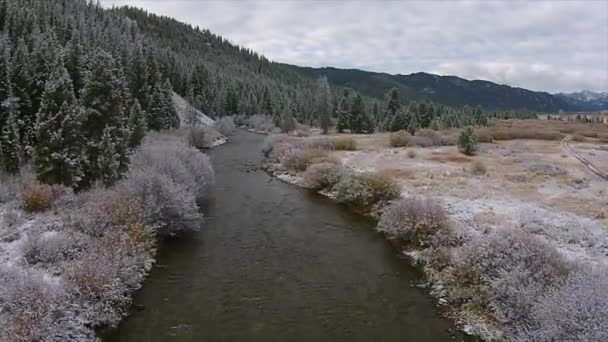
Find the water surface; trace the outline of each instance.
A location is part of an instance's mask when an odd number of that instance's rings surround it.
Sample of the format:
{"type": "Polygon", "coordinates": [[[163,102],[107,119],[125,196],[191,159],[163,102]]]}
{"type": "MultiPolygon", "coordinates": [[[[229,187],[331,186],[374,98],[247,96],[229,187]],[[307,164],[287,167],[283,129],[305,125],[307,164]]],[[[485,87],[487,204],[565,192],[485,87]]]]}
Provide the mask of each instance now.
{"type": "Polygon", "coordinates": [[[373,231],[373,224],[326,199],[273,179],[260,169],[263,136],[238,130],[230,143],[210,151],[216,172],[217,184],[213,198],[205,209],[207,217],[199,232],[190,237],[167,242],[158,256],[158,262],[135,299],[135,307],[144,308],[135,312],[104,340],[108,342],[207,341],[452,341],[454,337],[448,331],[451,327],[447,321],[440,318],[432,300],[421,289],[411,286],[420,281],[420,275],[403,260],[399,260],[384,239],[373,231]]]}

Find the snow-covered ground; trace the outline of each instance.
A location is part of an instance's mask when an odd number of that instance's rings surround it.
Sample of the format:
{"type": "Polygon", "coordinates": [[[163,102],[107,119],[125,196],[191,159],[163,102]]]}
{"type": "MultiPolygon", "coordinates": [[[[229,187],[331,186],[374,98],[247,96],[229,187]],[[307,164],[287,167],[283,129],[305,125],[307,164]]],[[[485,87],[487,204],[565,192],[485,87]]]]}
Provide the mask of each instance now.
{"type": "Polygon", "coordinates": [[[173,99],[174,105],[180,118],[181,126],[190,125],[190,121],[195,121],[193,125],[212,126],[215,121],[211,118],[205,114],[191,106],[185,99],[178,94],[174,92],[173,95],[173,99]]]}

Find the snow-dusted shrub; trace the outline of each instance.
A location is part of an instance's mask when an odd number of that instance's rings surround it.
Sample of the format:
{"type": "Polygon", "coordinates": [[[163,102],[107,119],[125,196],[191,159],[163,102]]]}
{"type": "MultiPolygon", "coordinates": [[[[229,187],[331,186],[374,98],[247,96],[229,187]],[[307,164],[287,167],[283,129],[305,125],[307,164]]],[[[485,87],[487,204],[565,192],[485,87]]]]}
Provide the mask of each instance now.
{"type": "Polygon", "coordinates": [[[61,185],[52,185],[44,184],[34,180],[29,180],[24,183],[21,192],[21,198],[23,209],[28,212],[40,212],[48,210],[53,206],[60,206],[66,203],[73,194],[71,189],[61,185]]]}
{"type": "Polygon", "coordinates": [[[181,231],[197,229],[202,219],[202,215],[199,211],[196,197],[191,188],[183,184],[177,183],[168,176],[161,173],[156,169],[150,168],[146,170],[139,169],[131,170],[121,184],[124,189],[134,194],[138,199],[142,209],[145,223],[152,226],[157,226],[156,233],[161,236],[173,235],[181,231]]]}
{"type": "Polygon", "coordinates": [[[293,148],[288,150],[285,154],[281,159],[281,164],[286,168],[290,170],[297,171],[304,171],[311,165],[316,163],[327,162],[331,162],[338,159],[332,159],[329,154],[327,150],[312,148],[293,148]]]}
{"type": "Polygon", "coordinates": [[[45,280],[41,274],[4,266],[0,266],[0,318],[0,341],[22,342],[33,341],[81,341],[94,339],[93,333],[75,316],[70,296],[63,290],[62,285],[45,280]]]}
{"type": "Polygon", "coordinates": [[[217,131],[224,135],[229,135],[234,131],[235,127],[235,123],[233,117],[229,116],[224,116],[215,122],[214,126],[217,131]]]}
{"type": "Polygon", "coordinates": [[[571,275],[563,286],[550,290],[535,302],[531,312],[535,322],[519,332],[516,337],[520,341],[538,341],[542,342],[557,341],[608,341],[608,270],[604,267],[596,270],[592,270],[585,268],[578,270],[571,275]]]}
{"type": "Polygon", "coordinates": [[[492,233],[474,238],[456,253],[455,267],[457,276],[457,289],[454,293],[470,305],[482,310],[487,310],[501,326],[507,334],[512,334],[522,327],[526,327],[533,323],[532,309],[543,294],[564,282],[573,266],[563,258],[556,249],[538,238],[518,229],[503,229],[492,233]]]}
{"type": "Polygon", "coordinates": [[[364,173],[358,174],[343,175],[335,187],[337,200],[341,202],[364,208],[370,207],[380,202],[387,202],[399,198],[401,189],[398,183],[392,178],[388,176],[376,173],[364,173]]]}
{"type": "Polygon", "coordinates": [[[307,168],[303,175],[304,183],[305,187],[316,191],[331,188],[338,183],[343,173],[343,168],[341,164],[331,163],[324,162],[324,163],[313,164],[307,168]]]}
{"type": "Polygon", "coordinates": [[[141,205],[136,196],[123,189],[102,189],[96,188],[78,195],[74,205],[61,213],[64,224],[69,228],[75,231],[84,233],[91,236],[100,237],[113,227],[128,227],[132,225],[141,224],[144,220],[141,205]]]}
{"type": "Polygon", "coordinates": [[[204,149],[212,147],[215,141],[221,138],[221,135],[219,131],[212,127],[193,127],[188,130],[187,138],[190,145],[198,149],[204,149]]]}
{"type": "Polygon", "coordinates": [[[431,245],[433,241],[444,241],[449,240],[453,233],[449,223],[446,211],[438,204],[431,199],[427,198],[408,197],[396,201],[385,207],[383,211],[376,229],[389,237],[422,246],[427,246],[431,245]]]}
{"type": "Polygon", "coordinates": [[[40,264],[48,265],[49,264],[56,264],[62,261],[72,259],[82,251],[88,242],[88,240],[80,235],[78,235],[73,232],[68,233],[51,231],[46,233],[28,236],[22,246],[22,253],[27,262],[31,265],[40,264]]]}
{"type": "Polygon", "coordinates": [[[130,171],[155,171],[170,178],[174,183],[188,187],[195,197],[202,199],[208,195],[208,191],[210,187],[214,182],[214,173],[209,157],[198,150],[177,142],[171,144],[167,143],[160,143],[153,140],[146,140],[141,147],[131,159],[130,171]]]}
{"type": "Polygon", "coordinates": [[[487,170],[486,166],[479,160],[474,160],[470,166],[470,171],[475,175],[481,175],[486,174],[487,170]]]}
{"type": "Polygon", "coordinates": [[[272,116],[268,115],[260,114],[256,114],[251,116],[244,121],[244,124],[248,127],[258,131],[267,132],[273,132],[277,128],[273,121],[272,116]]]}
{"type": "Polygon", "coordinates": [[[126,313],[130,302],[130,292],[138,287],[145,275],[148,255],[131,242],[129,237],[125,232],[114,230],[103,237],[79,260],[73,263],[65,271],[65,279],[69,290],[80,309],[84,320],[91,326],[98,327],[115,326],[126,313]]]}

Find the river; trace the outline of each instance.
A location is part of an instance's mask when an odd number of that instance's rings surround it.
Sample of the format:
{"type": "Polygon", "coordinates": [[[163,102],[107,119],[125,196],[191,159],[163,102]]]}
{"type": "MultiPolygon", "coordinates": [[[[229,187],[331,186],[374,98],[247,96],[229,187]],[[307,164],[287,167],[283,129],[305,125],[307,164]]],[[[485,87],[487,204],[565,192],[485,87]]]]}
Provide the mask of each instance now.
{"type": "Polygon", "coordinates": [[[216,173],[216,185],[213,198],[204,208],[206,218],[199,233],[164,243],[155,266],[141,291],[135,296],[134,311],[119,327],[103,339],[107,342],[208,341],[450,341],[463,339],[450,333],[451,324],[438,316],[433,300],[422,289],[412,286],[421,280],[417,270],[398,258],[385,240],[373,230],[373,224],[326,199],[274,179],[260,169],[263,136],[239,130],[234,135],[231,142],[210,152],[216,173]]]}

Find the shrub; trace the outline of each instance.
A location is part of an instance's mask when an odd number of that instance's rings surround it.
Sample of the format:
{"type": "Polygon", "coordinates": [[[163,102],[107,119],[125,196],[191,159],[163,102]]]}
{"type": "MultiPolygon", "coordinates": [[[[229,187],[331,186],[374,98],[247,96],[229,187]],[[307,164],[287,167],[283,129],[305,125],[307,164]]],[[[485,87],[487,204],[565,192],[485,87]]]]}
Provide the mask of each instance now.
{"type": "Polygon", "coordinates": [[[403,130],[400,131],[391,133],[389,139],[389,143],[391,147],[400,147],[415,146],[415,143],[412,136],[407,131],[403,130]]]}
{"type": "Polygon", "coordinates": [[[215,128],[209,127],[190,127],[187,137],[190,146],[200,149],[204,149],[212,147],[216,140],[220,139],[221,135],[215,128]]]}
{"type": "Polygon", "coordinates": [[[339,164],[325,162],[324,163],[320,163],[309,166],[303,175],[304,183],[305,187],[316,191],[331,188],[338,183],[343,172],[343,167],[339,164]]]}
{"type": "Polygon", "coordinates": [[[392,203],[383,210],[380,220],[377,226],[377,230],[394,239],[398,239],[408,243],[413,243],[420,246],[426,246],[430,245],[433,239],[437,234],[448,235],[452,235],[451,229],[449,225],[447,214],[443,208],[432,200],[413,197],[401,199],[392,203]]]}
{"type": "Polygon", "coordinates": [[[368,208],[380,202],[386,202],[395,199],[399,197],[401,189],[398,183],[390,177],[375,173],[364,173],[362,174],[355,174],[343,176],[340,181],[336,184],[336,196],[338,201],[363,208],[368,208]]]}
{"type": "Polygon", "coordinates": [[[286,153],[281,162],[284,167],[291,170],[298,171],[305,171],[310,165],[324,161],[328,159],[329,155],[328,151],[320,149],[312,148],[306,148],[302,149],[298,148],[292,148],[286,153]]]}
{"type": "Polygon", "coordinates": [[[215,122],[214,127],[221,134],[226,136],[232,134],[235,128],[235,124],[234,119],[230,116],[224,116],[215,122]]]}
{"type": "Polygon", "coordinates": [[[3,172],[0,172],[0,204],[10,202],[16,199],[19,189],[20,185],[20,181],[18,176],[7,174],[3,172]]]}
{"type": "Polygon", "coordinates": [[[411,159],[415,158],[417,155],[415,150],[411,149],[410,148],[407,152],[407,157],[411,159]]]}
{"type": "Polygon", "coordinates": [[[49,264],[56,264],[62,261],[71,259],[78,255],[87,244],[88,240],[82,236],[70,231],[70,236],[63,232],[57,232],[53,231],[42,234],[29,236],[22,246],[22,253],[27,262],[31,265],[40,264],[48,265],[49,264]]]}
{"type": "Polygon", "coordinates": [[[25,211],[30,212],[41,212],[47,210],[52,206],[52,202],[54,198],[53,190],[51,186],[46,184],[39,183],[39,182],[34,181],[25,185],[22,191],[22,195],[23,207],[25,211]]]}
{"type": "Polygon", "coordinates": [[[608,296],[608,269],[591,270],[584,268],[572,274],[563,286],[550,290],[535,302],[531,312],[535,322],[518,336],[519,340],[540,341],[608,341],[608,296]]]}
{"type": "Polygon", "coordinates": [[[418,146],[424,147],[441,146],[442,144],[442,138],[440,134],[436,131],[431,129],[421,129],[416,132],[416,135],[419,139],[414,138],[418,146]]]}
{"type": "Polygon", "coordinates": [[[531,310],[533,305],[545,293],[553,287],[563,283],[570,272],[572,267],[554,248],[538,238],[523,231],[514,229],[503,229],[486,236],[480,236],[475,238],[458,251],[456,259],[456,269],[458,288],[464,289],[459,295],[477,308],[488,311],[503,327],[506,331],[512,334],[519,329],[530,325],[533,319],[531,310]]]}
{"type": "Polygon", "coordinates": [[[59,284],[46,281],[40,273],[24,271],[2,265],[0,269],[0,301],[2,309],[0,313],[0,341],[86,341],[95,339],[92,331],[85,327],[85,323],[75,317],[70,297],[59,284]]]}
{"type": "Polygon", "coordinates": [[[467,127],[460,132],[458,139],[458,148],[460,152],[466,155],[473,155],[477,148],[477,142],[476,137],[471,127],[467,127]]]}
{"type": "Polygon", "coordinates": [[[335,148],[336,150],[340,150],[353,151],[357,149],[357,144],[354,138],[350,137],[337,137],[335,141],[335,148]]]}
{"type": "Polygon", "coordinates": [[[325,137],[316,137],[306,140],[306,147],[310,148],[314,148],[328,150],[336,150],[337,148],[337,139],[332,138],[323,136],[325,137]]]}
{"type": "Polygon", "coordinates": [[[475,175],[481,175],[486,174],[487,170],[485,165],[480,161],[478,160],[474,160],[476,161],[473,161],[470,167],[470,171],[475,175]]]}
{"type": "Polygon", "coordinates": [[[134,195],[140,203],[143,214],[145,225],[159,225],[157,232],[161,235],[172,235],[181,231],[197,229],[201,221],[202,217],[198,209],[197,201],[205,199],[214,180],[214,174],[208,157],[194,148],[189,148],[182,143],[160,144],[155,140],[145,142],[133,157],[130,169],[119,188],[124,190],[134,195]]]}
{"type": "Polygon", "coordinates": [[[274,123],[272,117],[269,115],[255,114],[245,120],[244,123],[246,126],[255,130],[265,132],[273,132],[277,128],[274,123]]]}
{"type": "Polygon", "coordinates": [[[293,134],[298,137],[309,137],[312,135],[312,131],[309,127],[301,125],[297,125],[297,127],[293,134]]]}

